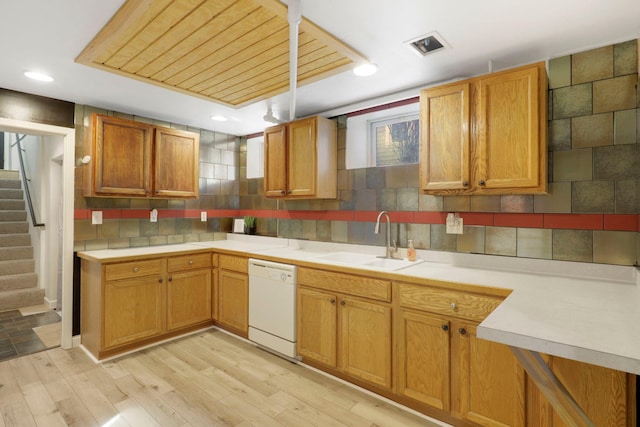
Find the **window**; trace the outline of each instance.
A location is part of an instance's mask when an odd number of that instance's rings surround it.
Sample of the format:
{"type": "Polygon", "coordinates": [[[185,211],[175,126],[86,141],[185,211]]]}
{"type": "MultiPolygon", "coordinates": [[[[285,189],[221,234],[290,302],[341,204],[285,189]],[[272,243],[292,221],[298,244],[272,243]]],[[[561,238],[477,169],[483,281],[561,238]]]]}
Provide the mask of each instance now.
{"type": "Polygon", "coordinates": [[[388,166],[418,163],[419,159],[419,116],[417,114],[409,116],[398,117],[370,122],[369,139],[375,151],[376,166],[388,166]]]}
{"type": "Polygon", "coordinates": [[[370,167],[380,167],[405,164],[418,163],[419,159],[419,103],[416,102],[402,106],[380,110],[370,113],[349,117],[346,124],[346,168],[350,169],[370,167]]]}

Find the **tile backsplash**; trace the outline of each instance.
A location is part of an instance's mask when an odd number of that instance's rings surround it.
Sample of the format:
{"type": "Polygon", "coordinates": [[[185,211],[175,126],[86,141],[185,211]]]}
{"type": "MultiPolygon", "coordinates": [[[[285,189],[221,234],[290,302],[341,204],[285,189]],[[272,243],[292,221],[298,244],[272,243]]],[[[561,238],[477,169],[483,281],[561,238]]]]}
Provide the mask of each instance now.
{"type": "MultiPolygon", "coordinates": [[[[246,139],[207,130],[189,129],[200,133],[200,198],[187,201],[83,198],[81,174],[76,177],[76,208],[78,212],[102,209],[112,212],[112,216],[106,215],[103,226],[95,226],[82,214],[76,215],[76,250],[163,244],[212,239],[215,232],[231,230],[232,218],[248,214],[257,215],[257,234],[299,239],[383,245],[385,233],[373,234],[373,226],[378,210],[391,211],[392,236],[402,247],[410,237],[417,248],[443,251],[627,265],[637,263],[640,252],[638,225],[640,197],[640,105],[636,86],[638,82],[638,42],[634,40],[549,60],[548,68],[549,88],[549,195],[479,196],[433,196],[421,194],[418,188],[418,165],[381,167],[345,170],[346,117],[338,117],[338,198],[333,200],[277,201],[263,198],[263,179],[246,179],[246,139]],[[445,212],[460,212],[465,221],[464,235],[446,235],[443,220],[445,212]],[[160,221],[151,225],[147,218],[129,218],[132,212],[154,208],[160,211],[160,221]],[[208,222],[200,222],[199,210],[208,210],[208,222]]],[[[174,127],[185,127],[78,105],[76,109],[77,157],[82,155],[82,140],[91,113],[97,112],[174,127]]]]}

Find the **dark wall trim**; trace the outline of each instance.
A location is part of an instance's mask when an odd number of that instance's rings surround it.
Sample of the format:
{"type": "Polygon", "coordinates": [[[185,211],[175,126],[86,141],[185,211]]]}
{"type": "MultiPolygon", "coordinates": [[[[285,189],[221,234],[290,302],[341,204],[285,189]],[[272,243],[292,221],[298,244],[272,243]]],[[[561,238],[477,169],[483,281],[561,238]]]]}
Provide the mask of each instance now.
{"type": "Polygon", "coordinates": [[[0,117],[70,128],[74,128],[74,111],[75,107],[74,103],[59,100],[0,88],[0,117]]]}

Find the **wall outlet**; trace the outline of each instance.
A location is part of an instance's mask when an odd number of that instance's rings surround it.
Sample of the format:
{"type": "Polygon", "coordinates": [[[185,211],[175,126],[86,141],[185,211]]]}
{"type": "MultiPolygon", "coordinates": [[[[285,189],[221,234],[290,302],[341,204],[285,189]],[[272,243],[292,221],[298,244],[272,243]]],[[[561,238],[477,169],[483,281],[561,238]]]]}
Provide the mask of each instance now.
{"type": "Polygon", "coordinates": [[[207,213],[206,211],[202,211],[200,215],[200,219],[202,222],[206,222],[207,220],[207,213]]]}
{"type": "Polygon", "coordinates": [[[456,213],[448,213],[446,220],[446,234],[463,234],[463,219],[456,213]]]}
{"type": "Polygon", "coordinates": [[[150,222],[157,222],[158,218],[158,213],[157,209],[154,209],[150,211],[150,222]]]}
{"type": "Polygon", "coordinates": [[[103,214],[102,216],[102,211],[92,211],[92,224],[94,225],[98,225],[102,224],[103,214]]]}

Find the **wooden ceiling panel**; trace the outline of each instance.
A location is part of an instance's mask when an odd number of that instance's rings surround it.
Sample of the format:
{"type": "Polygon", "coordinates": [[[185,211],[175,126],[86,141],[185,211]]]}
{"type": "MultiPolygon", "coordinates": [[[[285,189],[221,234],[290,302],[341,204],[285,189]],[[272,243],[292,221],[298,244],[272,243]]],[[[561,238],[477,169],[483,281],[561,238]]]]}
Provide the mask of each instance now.
{"type": "MultiPolygon", "coordinates": [[[[80,63],[230,106],[239,107],[285,92],[289,89],[289,38],[286,6],[278,0],[128,0],[75,60],[80,63]]],[[[303,17],[300,26],[298,56],[298,85],[304,85],[343,71],[354,63],[367,61],[361,55],[303,17]]]]}

